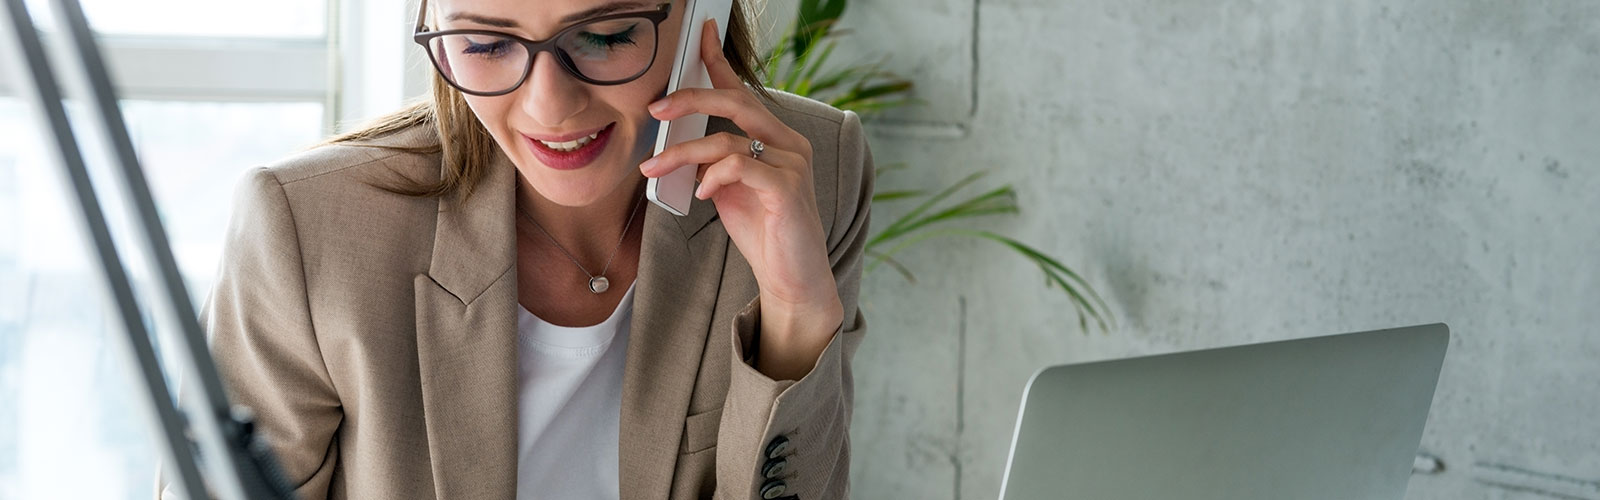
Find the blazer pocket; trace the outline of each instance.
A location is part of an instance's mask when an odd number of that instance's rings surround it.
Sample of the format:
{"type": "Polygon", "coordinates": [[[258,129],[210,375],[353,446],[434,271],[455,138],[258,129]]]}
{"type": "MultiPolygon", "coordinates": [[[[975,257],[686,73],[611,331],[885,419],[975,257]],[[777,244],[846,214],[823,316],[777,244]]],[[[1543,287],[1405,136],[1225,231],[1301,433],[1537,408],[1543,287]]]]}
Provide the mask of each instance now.
{"type": "Polygon", "coordinates": [[[680,453],[693,453],[706,450],[715,447],[722,411],[722,407],[711,410],[687,416],[681,441],[680,453]]]}

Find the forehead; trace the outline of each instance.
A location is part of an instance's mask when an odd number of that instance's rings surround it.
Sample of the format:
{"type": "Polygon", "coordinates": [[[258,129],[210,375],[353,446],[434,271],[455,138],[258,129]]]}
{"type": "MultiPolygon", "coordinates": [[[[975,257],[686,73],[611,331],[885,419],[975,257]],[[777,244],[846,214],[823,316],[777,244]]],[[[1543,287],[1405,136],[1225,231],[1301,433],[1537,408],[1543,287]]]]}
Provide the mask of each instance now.
{"type": "Polygon", "coordinates": [[[453,27],[469,26],[502,28],[519,31],[532,35],[550,34],[562,27],[584,19],[612,13],[648,10],[659,6],[669,0],[430,0],[430,15],[442,25],[453,27]]]}

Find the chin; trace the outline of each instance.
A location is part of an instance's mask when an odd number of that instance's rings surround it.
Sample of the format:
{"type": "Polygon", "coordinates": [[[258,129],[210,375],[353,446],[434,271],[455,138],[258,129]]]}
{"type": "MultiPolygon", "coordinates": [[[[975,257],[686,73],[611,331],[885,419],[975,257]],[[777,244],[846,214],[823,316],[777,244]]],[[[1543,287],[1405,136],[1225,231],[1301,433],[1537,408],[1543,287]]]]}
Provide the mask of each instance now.
{"type": "Polygon", "coordinates": [[[600,159],[583,169],[571,171],[555,170],[531,160],[517,167],[537,194],[553,203],[567,207],[582,207],[592,205],[616,194],[618,190],[632,191],[636,182],[644,180],[643,174],[628,175],[620,170],[633,167],[629,165],[619,165],[617,160],[600,159]]]}
{"type": "Polygon", "coordinates": [[[531,168],[545,170],[545,175],[525,176],[528,182],[539,196],[553,203],[567,207],[581,207],[591,205],[603,199],[612,190],[607,186],[602,186],[601,180],[592,176],[572,175],[561,175],[551,176],[548,167],[534,163],[531,168]]]}

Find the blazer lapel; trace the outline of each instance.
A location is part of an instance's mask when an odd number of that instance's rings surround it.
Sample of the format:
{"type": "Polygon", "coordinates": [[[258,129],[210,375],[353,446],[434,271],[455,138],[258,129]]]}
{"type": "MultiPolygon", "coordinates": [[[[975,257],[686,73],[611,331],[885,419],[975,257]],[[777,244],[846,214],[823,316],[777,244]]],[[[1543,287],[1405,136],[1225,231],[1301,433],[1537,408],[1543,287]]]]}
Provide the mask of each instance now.
{"type": "MultiPolygon", "coordinates": [[[[624,500],[663,500],[669,496],[687,412],[711,328],[730,240],[715,221],[719,218],[714,203],[693,198],[689,215],[678,217],[652,204],[647,208],[623,387],[620,427],[620,497],[624,500]]],[[[732,122],[720,117],[709,118],[706,136],[725,131],[743,134],[732,122]]]]}
{"type": "Polygon", "coordinates": [[[436,221],[432,260],[427,274],[415,276],[417,345],[424,415],[437,499],[512,499],[516,493],[517,387],[515,235],[513,214],[515,185],[514,166],[501,154],[488,170],[482,184],[464,204],[442,199],[436,221]]]}
{"type": "MultiPolygon", "coordinates": [[[[433,253],[428,274],[415,276],[417,343],[425,420],[437,498],[445,499],[509,499],[515,496],[517,468],[517,307],[515,227],[515,168],[505,156],[498,154],[476,194],[464,203],[442,199],[436,221],[433,253]]],[[[647,208],[623,386],[620,428],[621,498],[631,500],[667,499],[689,403],[712,322],[729,239],[711,223],[717,219],[714,203],[694,199],[689,216],[677,217],[651,204],[647,208]]],[[[726,119],[712,118],[707,135],[724,130],[739,132],[726,119]]]]}
{"type": "Polygon", "coordinates": [[[677,217],[651,204],[647,210],[623,388],[620,427],[620,497],[625,500],[663,500],[669,494],[688,407],[712,322],[729,240],[714,226],[706,227],[715,216],[713,203],[694,200],[689,217],[677,217]]]}

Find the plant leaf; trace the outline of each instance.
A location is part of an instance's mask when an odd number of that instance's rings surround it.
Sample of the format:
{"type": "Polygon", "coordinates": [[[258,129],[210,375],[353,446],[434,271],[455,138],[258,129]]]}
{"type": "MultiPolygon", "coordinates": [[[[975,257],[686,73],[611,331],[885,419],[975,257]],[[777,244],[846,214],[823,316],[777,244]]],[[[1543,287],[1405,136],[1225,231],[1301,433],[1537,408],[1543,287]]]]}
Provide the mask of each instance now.
{"type": "Polygon", "coordinates": [[[814,44],[815,39],[826,34],[830,26],[841,17],[847,5],[847,0],[801,0],[796,21],[797,35],[792,42],[793,52],[797,54],[805,52],[814,44]]]}
{"type": "Polygon", "coordinates": [[[865,71],[865,67],[855,66],[823,73],[822,79],[814,79],[811,85],[809,96],[834,89],[842,84],[846,81],[856,77],[865,71]]]}
{"type": "MultiPolygon", "coordinates": [[[[830,103],[845,109],[879,109],[909,104],[911,98],[903,98],[897,101],[884,101],[892,104],[884,105],[873,104],[888,96],[908,93],[914,87],[910,82],[902,80],[895,80],[878,84],[867,84],[868,78],[864,78],[847,91],[832,99],[830,103]]],[[[878,77],[888,77],[886,73],[879,73],[878,77]]]]}
{"type": "MultiPolygon", "coordinates": [[[[1044,275],[1046,287],[1059,286],[1068,297],[1077,317],[1080,329],[1087,333],[1091,317],[1102,331],[1110,331],[1109,307],[1079,274],[1039,250],[1012,238],[988,231],[941,226],[946,222],[991,215],[1020,213],[1014,188],[1007,184],[940,208],[947,200],[985,174],[978,171],[928,197],[926,190],[898,190],[873,193],[874,203],[926,197],[922,202],[868,239],[865,252],[872,260],[863,272],[869,272],[886,263],[912,284],[917,279],[905,265],[894,258],[900,251],[932,238],[954,236],[972,237],[996,242],[1034,263],[1044,275]],[[882,251],[883,245],[893,242],[892,246],[882,251]]],[[[849,0],[800,0],[797,20],[765,56],[764,85],[826,102],[838,108],[865,114],[926,102],[911,95],[914,83],[882,69],[888,58],[872,63],[829,68],[838,40],[849,32],[836,28],[849,0]]],[[[903,163],[878,165],[873,173],[878,176],[908,167],[903,163]]]]}
{"type": "Polygon", "coordinates": [[[808,95],[812,92],[811,87],[811,83],[815,76],[822,68],[826,64],[837,45],[837,41],[829,41],[824,47],[823,52],[812,61],[810,66],[800,78],[796,85],[795,93],[801,95],[808,95]]]}
{"type": "Polygon", "coordinates": [[[968,199],[950,207],[920,219],[896,229],[904,234],[932,224],[962,218],[969,218],[990,215],[1019,213],[1020,211],[1015,202],[1014,192],[1010,186],[1003,186],[989,192],[968,199]]]}
{"type": "Polygon", "coordinates": [[[912,85],[909,81],[894,81],[882,84],[864,86],[858,90],[854,90],[850,93],[857,99],[862,100],[870,99],[891,94],[907,92],[912,89],[912,85]]]}
{"type": "Polygon", "coordinates": [[[786,91],[794,92],[796,83],[808,66],[810,59],[815,51],[815,46],[808,47],[802,52],[798,52],[794,54],[794,58],[788,68],[781,84],[781,88],[786,91]]]}
{"type": "Polygon", "coordinates": [[[1110,332],[1111,326],[1106,318],[1108,309],[1091,287],[1077,277],[1077,273],[1035,249],[1014,239],[991,232],[965,229],[946,228],[925,230],[912,234],[906,239],[887,251],[873,252],[882,255],[880,259],[890,259],[900,251],[932,238],[954,236],[966,236],[989,240],[1002,244],[1028,259],[1038,266],[1045,275],[1047,286],[1059,286],[1068,296],[1079,316],[1080,328],[1087,332],[1087,321],[1092,318],[1102,331],[1110,332]]]}
{"type": "MultiPolygon", "coordinates": [[[[968,200],[934,214],[906,222],[906,218],[898,219],[896,224],[879,232],[867,244],[867,249],[873,249],[887,242],[911,235],[932,224],[957,219],[999,214],[1017,213],[1014,196],[1010,188],[1007,186],[968,200]]],[[[936,232],[921,231],[925,236],[915,236],[902,241],[882,254],[890,256],[929,237],[941,234],[936,232]]]]}
{"type": "Polygon", "coordinates": [[[1048,275],[1049,281],[1061,286],[1073,299],[1075,303],[1080,303],[1082,307],[1097,323],[1103,331],[1110,331],[1107,322],[1101,312],[1108,309],[1103,301],[1077,274],[1054,259],[1014,239],[985,231],[971,231],[974,235],[1002,243],[1031,259],[1048,275]],[[1092,304],[1078,291],[1080,287],[1095,300],[1092,304]],[[1079,283],[1076,287],[1061,276],[1069,276],[1079,283]]]}
{"type": "MultiPolygon", "coordinates": [[[[1018,213],[1019,209],[1015,205],[1014,193],[1009,186],[1004,186],[990,192],[967,200],[933,214],[887,228],[868,242],[868,248],[914,233],[925,227],[936,223],[958,219],[989,215],[1018,213]]],[[[892,255],[903,248],[919,240],[914,239],[899,244],[884,253],[892,255]]]]}
{"type": "Polygon", "coordinates": [[[884,191],[874,193],[871,202],[876,203],[890,201],[894,201],[902,199],[923,196],[927,193],[922,190],[895,190],[893,191],[884,191]]]}
{"type": "Polygon", "coordinates": [[[830,103],[841,109],[848,109],[862,115],[869,115],[877,113],[883,110],[888,109],[903,107],[915,104],[922,104],[923,100],[912,98],[888,101],[875,100],[847,103],[842,105],[838,104],[830,103]]]}
{"type": "Polygon", "coordinates": [[[778,68],[786,54],[785,48],[790,47],[790,40],[792,40],[793,34],[792,30],[786,33],[767,53],[764,58],[765,61],[763,78],[762,82],[764,86],[776,88],[776,75],[778,68]]]}
{"type": "Polygon", "coordinates": [[[888,228],[886,230],[909,224],[922,214],[932,207],[962,188],[974,182],[986,174],[983,172],[975,172],[942,190],[911,211],[900,218],[888,228]]]}
{"type": "Polygon", "coordinates": [[[864,269],[863,273],[869,273],[880,264],[886,263],[900,273],[904,279],[913,284],[917,282],[915,277],[906,266],[889,256],[870,250],[865,253],[876,260],[864,269]]]}

